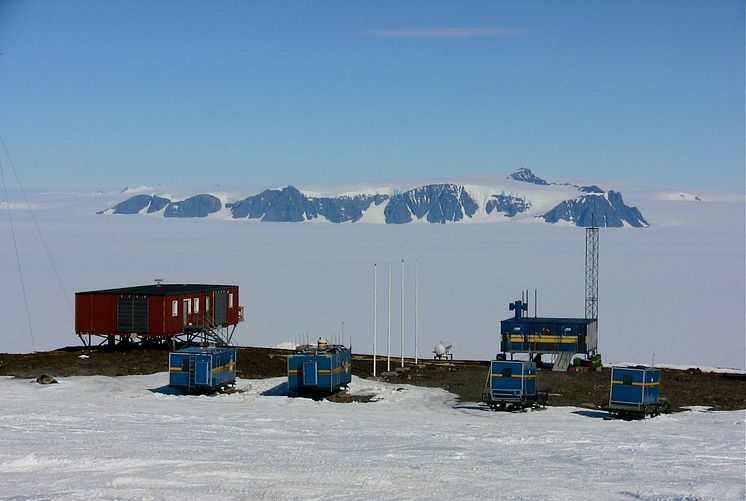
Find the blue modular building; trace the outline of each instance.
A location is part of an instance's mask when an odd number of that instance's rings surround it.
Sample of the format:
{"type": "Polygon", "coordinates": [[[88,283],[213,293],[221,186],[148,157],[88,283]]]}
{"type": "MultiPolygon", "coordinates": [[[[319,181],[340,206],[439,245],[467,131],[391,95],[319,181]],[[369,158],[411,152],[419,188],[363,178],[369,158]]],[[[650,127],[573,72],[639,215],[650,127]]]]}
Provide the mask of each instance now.
{"type": "Polygon", "coordinates": [[[612,367],[609,403],[607,409],[611,416],[625,418],[643,418],[647,415],[654,416],[668,411],[668,400],[660,398],[660,369],[640,366],[632,367],[612,367]]]}
{"type": "Polygon", "coordinates": [[[501,341],[500,348],[503,353],[527,353],[531,354],[552,353],[569,353],[570,355],[578,353],[589,355],[596,353],[598,346],[597,319],[532,317],[524,316],[523,313],[528,311],[528,304],[520,300],[509,304],[510,309],[515,311],[514,317],[501,321],[501,341]]]}
{"type": "Polygon", "coordinates": [[[491,364],[482,398],[484,402],[494,410],[507,410],[520,409],[528,407],[545,405],[547,400],[547,394],[537,392],[537,371],[535,362],[523,361],[493,360],[491,364]]]}
{"type": "Polygon", "coordinates": [[[180,390],[185,393],[208,393],[221,390],[235,383],[236,375],[236,348],[230,347],[210,347],[190,346],[169,354],[169,385],[180,390]]]}
{"type": "Polygon", "coordinates": [[[289,356],[287,361],[288,389],[289,394],[294,395],[321,396],[327,395],[337,392],[340,388],[345,387],[351,382],[351,350],[345,346],[329,344],[323,336],[315,347],[307,347],[289,356]]]}

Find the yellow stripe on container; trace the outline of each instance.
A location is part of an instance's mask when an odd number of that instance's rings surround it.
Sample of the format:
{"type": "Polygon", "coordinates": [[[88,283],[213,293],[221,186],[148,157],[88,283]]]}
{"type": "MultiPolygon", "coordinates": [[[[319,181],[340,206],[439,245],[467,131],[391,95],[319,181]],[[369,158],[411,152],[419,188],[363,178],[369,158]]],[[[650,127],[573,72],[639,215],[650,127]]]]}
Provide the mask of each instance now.
{"type": "Polygon", "coordinates": [[[232,361],[222,366],[217,367],[212,369],[212,372],[220,372],[218,371],[229,369],[229,370],[233,368],[233,363],[232,361]]]}
{"type": "MultiPolygon", "coordinates": [[[[649,382],[645,383],[639,382],[632,382],[631,385],[634,386],[659,386],[661,382],[649,382]]],[[[621,385],[626,384],[622,381],[614,380],[616,381],[612,381],[612,384],[619,384],[621,385]]]]}
{"type": "MultiPolygon", "coordinates": [[[[227,369],[231,369],[233,367],[233,363],[229,363],[222,366],[217,367],[212,369],[212,372],[216,372],[227,369]]],[[[172,372],[184,372],[185,370],[180,367],[169,367],[169,371],[172,372]]]]}
{"type": "Polygon", "coordinates": [[[341,366],[336,368],[332,370],[327,369],[323,369],[318,371],[319,374],[323,374],[336,373],[344,371],[347,369],[347,365],[343,366],[341,366]]]}
{"type": "Polygon", "coordinates": [[[533,334],[526,335],[512,334],[508,337],[510,342],[519,343],[557,343],[578,344],[578,336],[541,335],[531,335],[533,334]]]}

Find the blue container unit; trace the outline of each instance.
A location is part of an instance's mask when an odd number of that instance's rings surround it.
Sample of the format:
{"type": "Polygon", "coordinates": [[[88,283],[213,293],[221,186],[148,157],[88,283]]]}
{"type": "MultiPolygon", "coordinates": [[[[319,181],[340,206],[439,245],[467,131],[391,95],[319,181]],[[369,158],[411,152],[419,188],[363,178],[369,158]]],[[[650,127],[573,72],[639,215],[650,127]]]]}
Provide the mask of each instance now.
{"type": "Polygon", "coordinates": [[[501,321],[500,327],[501,351],[505,353],[527,353],[532,354],[568,352],[573,354],[580,353],[591,355],[597,351],[598,344],[597,323],[596,319],[566,318],[534,317],[523,316],[528,310],[528,304],[520,301],[508,304],[510,309],[515,311],[514,317],[501,321]]]}
{"type": "Polygon", "coordinates": [[[535,363],[527,361],[508,361],[496,360],[491,362],[490,369],[482,397],[484,402],[494,410],[512,410],[545,405],[547,400],[547,394],[537,392],[537,372],[535,363]]]}
{"type": "Polygon", "coordinates": [[[169,385],[180,390],[185,393],[209,393],[221,390],[235,383],[236,375],[236,348],[228,347],[208,347],[190,346],[169,354],[169,385]]]}
{"type": "Polygon", "coordinates": [[[633,367],[612,367],[609,403],[607,409],[611,416],[626,418],[643,418],[647,415],[654,416],[668,411],[668,401],[660,397],[660,369],[641,366],[633,367]]]}
{"type": "Polygon", "coordinates": [[[351,369],[351,351],[344,346],[325,343],[320,341],[316,347],[306,348],[289,356],[287,363],[288,385],[288,393],[292,395],[317,396],[329,395],[348,385],[351,381],[352,374],[351,369]]]}

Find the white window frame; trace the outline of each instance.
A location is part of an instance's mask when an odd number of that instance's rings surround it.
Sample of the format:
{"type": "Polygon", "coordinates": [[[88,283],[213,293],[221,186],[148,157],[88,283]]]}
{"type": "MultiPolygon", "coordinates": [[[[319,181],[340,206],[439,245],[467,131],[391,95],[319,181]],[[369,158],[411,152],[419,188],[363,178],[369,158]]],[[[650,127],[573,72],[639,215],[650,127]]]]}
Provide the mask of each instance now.
{"type": "Polygon", "coordinates": [[[173,300],[171,305],[172,313],[172,317],[177,317],[179,312],[178,311],[179,307],[178,309],[179,301],[177,300],[173,300]]]}
{"type": "Polygon", "coordinates": [[[205,311],[208,312],[209,312],[210,308],[210,297],[209,295],[205,297],[205,311]]]}
{"type": "Polygon", "coordinates": [[[234,298],[233,293],[229,293],[228,296],[228,308],[231,309],[234,307],[234,298]]]}
{"type": "Polygon", "coordinates": [[[193,303],[194,301],[194,304],[193,309],[194,313],[199,313],[199,298],[194,298],[193,303]]]}

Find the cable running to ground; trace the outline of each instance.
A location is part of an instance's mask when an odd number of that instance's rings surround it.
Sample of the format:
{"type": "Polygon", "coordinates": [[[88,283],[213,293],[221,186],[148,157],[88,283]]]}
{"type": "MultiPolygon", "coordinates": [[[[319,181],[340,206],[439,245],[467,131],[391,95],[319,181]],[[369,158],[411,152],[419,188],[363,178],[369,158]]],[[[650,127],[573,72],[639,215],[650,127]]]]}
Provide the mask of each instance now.
{"type": "Polygon", "coordinates": [[[11,233],[19,275],[25,307],[27,319],[33,351],[36,351],[36,346],[33,328],[30,313],[26,289],[17,242],[10,203],[2,163],[0,160],[0,178],[2,182],[11,233]]]}
{"type": "Polygon", "coordinates": [[[11,168],[35,228],[51,266],[64,297],[71,315],[74,319],[74,311],[67,290],[64,285],[56,265],[53,259],[47,243],[41,231],[40,226],[32,209],[25,191],[21,182],[13,161],[3,137],[0,134],[0,140],[11,168]]]}

